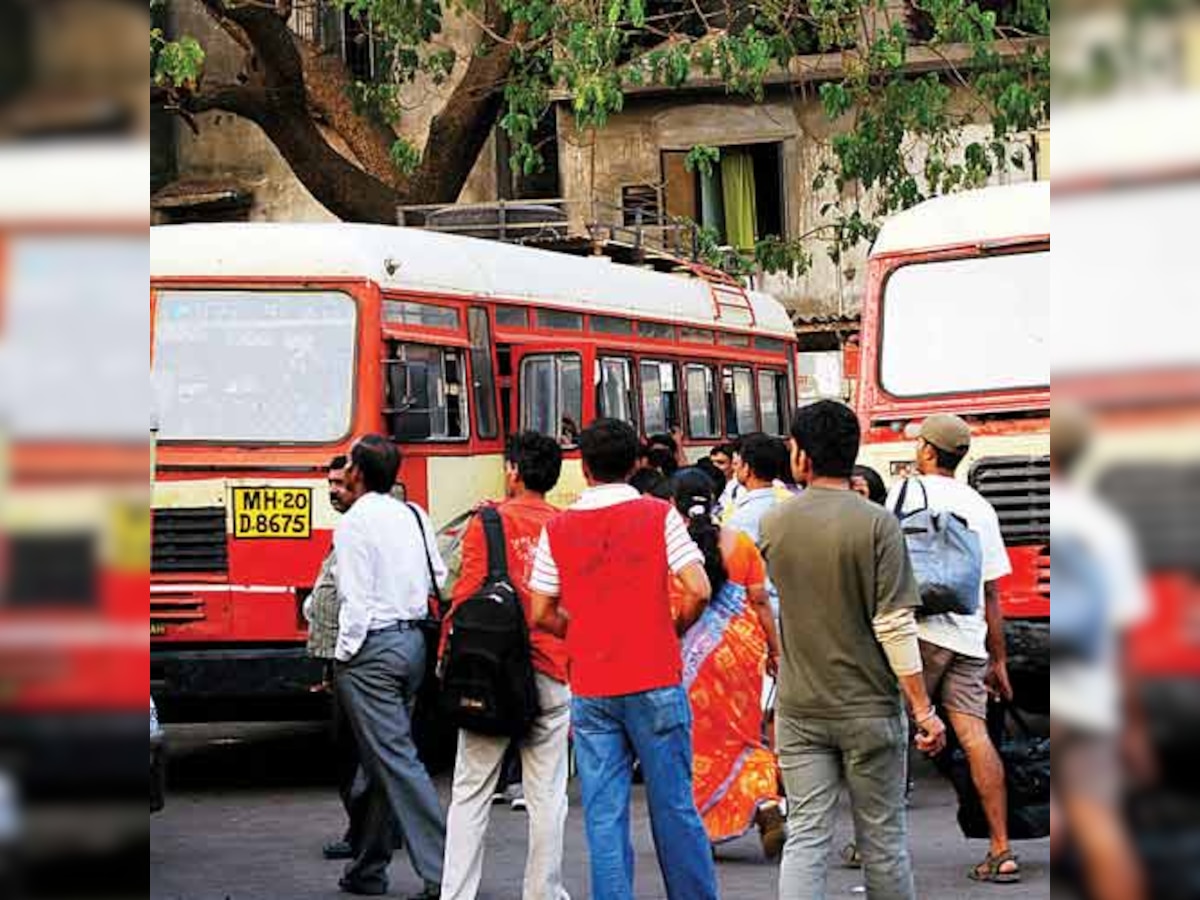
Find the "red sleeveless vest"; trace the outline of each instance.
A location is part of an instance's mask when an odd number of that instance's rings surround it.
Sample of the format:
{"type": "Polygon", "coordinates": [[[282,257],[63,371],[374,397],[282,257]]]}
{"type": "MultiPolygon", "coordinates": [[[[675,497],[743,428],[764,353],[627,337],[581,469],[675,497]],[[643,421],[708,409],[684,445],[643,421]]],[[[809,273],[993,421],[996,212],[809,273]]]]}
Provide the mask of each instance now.
{"type": "Polygon", "coordinates": [[[670,611],[669,582],[665,528],[668,504],[655,498],[644,497],[605,508],[588,510],[568,510],[547,525],[550,549],[559,570],[562,608],[570,614],[567,642],[572,692],[585,697],[617,696],[677,685],[681,682],[681,653],[670,611]]]}

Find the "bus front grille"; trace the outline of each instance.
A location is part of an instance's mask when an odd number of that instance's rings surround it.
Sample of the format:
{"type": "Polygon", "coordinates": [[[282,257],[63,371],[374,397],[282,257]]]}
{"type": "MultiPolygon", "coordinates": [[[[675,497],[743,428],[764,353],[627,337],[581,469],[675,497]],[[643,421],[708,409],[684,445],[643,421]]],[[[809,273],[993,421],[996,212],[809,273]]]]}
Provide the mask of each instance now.
{"type": "Polygon", "coordinates": [[[228,562],[226,532],[226,510],[222,507],[200,508],[163,508],[153,510],[153,546],[151,566],[152,573],[214,573],[223,574],[228,572],[228,562]]]}
{"type": "Polygon", "coordinates": [[[1005,542],[1011,546],[1045,543],[1049,539],[1050,521],[1050,483],[1049,460],[1047,456],[984,457],[971,467],[968,479],[970,484],[986,498],[996,510],[1005,542]]]}

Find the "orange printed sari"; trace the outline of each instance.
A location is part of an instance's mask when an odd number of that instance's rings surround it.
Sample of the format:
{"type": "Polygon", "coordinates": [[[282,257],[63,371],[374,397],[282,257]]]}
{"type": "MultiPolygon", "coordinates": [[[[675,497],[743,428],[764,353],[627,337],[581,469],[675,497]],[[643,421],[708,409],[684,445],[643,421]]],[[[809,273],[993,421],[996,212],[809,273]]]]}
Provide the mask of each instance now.
{"type": "Polygon", "coordinates": [[[767,655],[767,638],[757,614],[748,601],[747,589],[762,586],[766,567],[752,540],[739,532],[732,552],[724,560],[730,577],[683,639],[684,682],[693,711],[693,794],[710,840],[715,843],[739,838],[754,826],[757,809],[764,803],[780,801],[778,760],[766,746],[763,734],[762,689],[767,655]]]}

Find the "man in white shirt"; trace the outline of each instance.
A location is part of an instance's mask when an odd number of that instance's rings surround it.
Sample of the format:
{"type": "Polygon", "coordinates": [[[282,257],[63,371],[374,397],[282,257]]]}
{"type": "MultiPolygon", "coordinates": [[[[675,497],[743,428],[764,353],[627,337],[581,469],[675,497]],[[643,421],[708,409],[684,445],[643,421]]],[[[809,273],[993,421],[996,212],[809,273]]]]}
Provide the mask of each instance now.
{"type": "Polygon", "coordinates": [[[904,510],[897,510],[901,484],[893,486],[886,508],[899,512],[910,512],[928,506],[933,512],[957,514],[979,538],[982,555],[981,597],[977,614],[968,616],[947,614],[920,617],[918,627],[927,691],[945,709],[949,723],[965,753],[990,827],[990,849],[986,858],[969,873],[974,880],[1007,883],[1020,881],[1019,863],[1008,842],[1005,775],[1001,759],[988,734],[986,722],[989,693],[1009,701],[1013,694],[1008,675],[1004,623],[999,604],[998,581],[1012,571],[995,510],[976,490],[954,476],[970,447],[971,428],[958,416],[940,414],[925,419],[919,432],[916,465],[920,484],[908,489],[904,510]]]}
{"type": "Polygon", "coordinates": [[[388,891],[387,873],[398,827],[403,836],[414,869],[426,886],[413,900],[439,897],[445,841],[445,822],[434,787],[418,758],[411,731],[410,711],[425,672],[426,645],[418,621],[427,618],[432,574],[440,586],[446,579],[446,568],[434,543],[431,522],[416,506],[404,504],[391,497],[401,458],[395,445],[384,437],[369,434],[353,444],[345,478],[353,503],[334,531],[338,592],[341,598],[335,656],[335,687],[353,729],[369,781],[367,814],[356,856],[348,865],[339,884],[344,892],[374,896],[388,891]]]}

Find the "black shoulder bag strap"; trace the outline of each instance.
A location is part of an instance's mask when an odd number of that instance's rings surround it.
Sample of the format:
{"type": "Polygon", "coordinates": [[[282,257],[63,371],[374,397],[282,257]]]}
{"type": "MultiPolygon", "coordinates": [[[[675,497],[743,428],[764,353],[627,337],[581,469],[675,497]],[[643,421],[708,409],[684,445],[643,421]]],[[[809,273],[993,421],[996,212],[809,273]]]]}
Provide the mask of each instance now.
{"type": "Polygon", "coordinates": [[[927,490],[918,476],[909,476],[904,479],[893,510],[893,514],[899,519],[902,520],[913,514],[929,509],[929,502],[927,490]],[[921,489],[924,499],[924,506],[920,509],[904,512],[905,504],[910,483],[915,480],[921,489]]]}
{"type": "Polygon", "coordinates": [[[438,619],[444,618],[447,612],[446,604],[438,584],[429,547],[429,539],[427,535],[422,517],[416,507],[410,502],[404,503],[415,518],[422,541],[422,545],[427,565],[427,570],[430,581],[431,591],[436,601],[438,619]]]}
{"type": "Polygon", "coordinates": [[[498,510],[493,506],[484,506],[480,512],[486,541],[488,564],[487,579],[489,583],[508,579],[507,551],[502,520],[498,510]]]}

